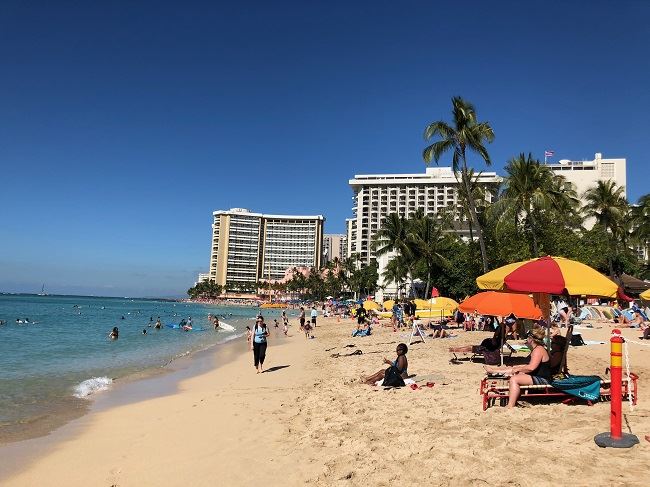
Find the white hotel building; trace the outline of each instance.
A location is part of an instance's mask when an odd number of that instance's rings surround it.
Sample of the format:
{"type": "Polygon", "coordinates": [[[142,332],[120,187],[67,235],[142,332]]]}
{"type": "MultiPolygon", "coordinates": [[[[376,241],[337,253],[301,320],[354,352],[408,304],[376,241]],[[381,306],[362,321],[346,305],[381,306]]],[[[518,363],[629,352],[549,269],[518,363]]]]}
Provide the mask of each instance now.
{"type": "MultiPolygon", "coordinates": [[[[581,198],[586,190],[596,185],[597,181],[613,180],[619,186],[626,188],[626,158],[603,159],[601,153],[596,153],[593,160],[586,160],[578,161],[563,159],[556,163],[547,163],[554,173],[564,176],[567,180],[575,185],[579,198],[581,198]]],[[[625,191],[623,196],[627,196],[625,191]]]]}
{"type": "MultiPolygon", "coordinates": [[[[372,244],[386,215],[396,213],[408,218],[414,214],[418,209],[422,209],[426,215],[435,215],[444,210],[454,210],[461,206],[458,197],[459,182],[451,167],[427,167],[424,174],[389,174],[357,175],[348,182],[354,192],[353,218],[346,220],[348,248],[348,256],[359,253],[362,262],[367,264],[376,257],[373,251],[372,244]]],[[[477,180],[489,190],[485,192],[487,201],[491,202],[502,179],[493,172],[483,172],[477,180]]],[[[384,284],[381,275],[388,261],[393,256],[387,255],[378,259],[380,280],[379,285],[384,284]]],[[[462,234],[468,233],[468,226],[455,211],[458,224],[458,231],[462,234]]],[[[385,293],[394,294],[395,289],[386,288],[385,293]]]]}
{"type": "Polygon", "coordinates": [[[209,276],[211,281],[226,287],[235,289],[239,283],[254,283],[262,279],[282,279],[288,269],[294,267],[320,267],[322,253],[324,216],[320,215],[312,216],[273,215],[254,213],[241,208],[213,211],[212,240],[209,276]]]}

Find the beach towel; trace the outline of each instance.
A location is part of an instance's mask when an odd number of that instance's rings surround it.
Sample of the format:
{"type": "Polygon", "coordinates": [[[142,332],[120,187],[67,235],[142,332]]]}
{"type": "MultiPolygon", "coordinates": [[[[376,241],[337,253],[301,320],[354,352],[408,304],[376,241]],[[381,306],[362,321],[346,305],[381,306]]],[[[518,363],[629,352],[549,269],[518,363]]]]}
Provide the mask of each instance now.
{"type": "Polygon", "coordinates": [[[601,378],[598,376],[580,376],[574,375],[563,379],[551,381],[551,386],[566,393],[585,400],[596,401],[600,399],[600,392],[601,378]]]}
{"type": "Polygon", "coordinates": [[[371,333],[370,327],[366,329],[360,330],[356,330],[352,333],[352,337],[358,337],[369,336],[371,333]]]}

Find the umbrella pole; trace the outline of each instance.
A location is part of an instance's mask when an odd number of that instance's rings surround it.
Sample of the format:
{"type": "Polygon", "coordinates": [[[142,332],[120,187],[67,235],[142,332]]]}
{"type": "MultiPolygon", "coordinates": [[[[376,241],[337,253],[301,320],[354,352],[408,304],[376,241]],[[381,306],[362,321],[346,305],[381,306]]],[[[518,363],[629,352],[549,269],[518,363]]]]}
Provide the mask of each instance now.
{"type": "Polygon", "coordinates": [[[535,302],[539,307],[542,312],[542,316],[546,324],[547,329],[546,332],[546,343],[547,351],[550,353],[550,294],[546,293],[533,293],[533,298],[535,302]]]}

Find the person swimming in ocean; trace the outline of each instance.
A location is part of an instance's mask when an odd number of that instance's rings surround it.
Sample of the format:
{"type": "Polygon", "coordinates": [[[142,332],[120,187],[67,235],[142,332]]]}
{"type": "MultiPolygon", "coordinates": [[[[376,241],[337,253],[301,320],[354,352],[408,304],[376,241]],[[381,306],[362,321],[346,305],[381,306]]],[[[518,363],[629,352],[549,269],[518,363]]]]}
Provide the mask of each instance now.
{"type": "Polygon", "coordinates": [[[162,327],[161,321],[159,316],[157,320],[155,323],[154,328],[157,329],[161,329],[162,327]]]}
{"type": "Polygon", "coordinates": [[[119,331],[118,327],[113,327],[112,331],[108,334],[108,338],[111,340],[117,340],[119,336],[119,331]]]}

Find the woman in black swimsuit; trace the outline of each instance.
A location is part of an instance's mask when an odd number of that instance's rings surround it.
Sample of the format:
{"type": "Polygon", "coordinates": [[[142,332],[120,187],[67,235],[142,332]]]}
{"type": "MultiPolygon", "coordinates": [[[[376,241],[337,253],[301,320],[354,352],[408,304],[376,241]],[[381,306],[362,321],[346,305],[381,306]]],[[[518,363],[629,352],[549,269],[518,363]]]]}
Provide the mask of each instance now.
{"type": "MultiPolygon", "coordinates": [[[[408,361],[406,355],[408,351],[407,344],[401,343],[396,347],[397,358],[392,362],[385,357],[383,360],[385,364],[396,367],[402,378],[408,378],[408,361]]],[[[366,384],[373,386],[376,382],[384,379],[386,370],[381,370],[370,376],[366,377],[361,376],[361,381],[366,384]]]]}
{"type": "Polygon", "coordinates": [[[504,367],[484,366],[487,373],[499,373],[509,376],[509,395],[508,408],[514,408],[521,391],[520,386],[525,385],[542,385],[549,384],[551,380],[550,356],[543,345],[546,331],[541,327],[537,327],[527,334],[527,344],[531,351],[529,364],[509,367],[504,367]]]}

